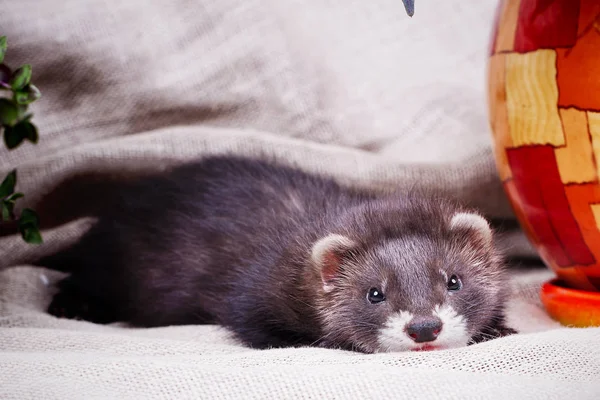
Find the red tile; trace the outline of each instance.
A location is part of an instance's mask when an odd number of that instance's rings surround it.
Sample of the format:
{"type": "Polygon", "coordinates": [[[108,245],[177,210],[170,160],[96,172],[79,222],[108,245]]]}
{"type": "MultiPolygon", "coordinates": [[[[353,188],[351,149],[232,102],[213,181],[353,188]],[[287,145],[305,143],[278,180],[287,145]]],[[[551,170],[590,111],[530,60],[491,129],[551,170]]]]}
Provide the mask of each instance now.
{"type": "Polygon", "coordinates": [[[520,196],[521,206],[542,246],[542,251],[550,256],[558,266],[565,267],[575,265],[587,265],[595,263],[595,259],[585,243],[576,221],[571,211],[558,170],[553,146],[528,146],[507,150],[507,156],[513,175],[513,181],[516,189],[520,196]]]}
{"type": "Polygon", "coordinates": [[[570,49],[560,49],[556,51],[557,57],[557,83],[559,90],[558,106],[563,108],[574,107],[585,110],[592,111],[600,111],[600,59],[600,33],[595,29],[591,29],[581,36],[574,47],[570,49]]]}
{"type": "Polygon", "coordinates": [[[542,49],[549,49],[565,47],[572,47],[575,43],[577,38],[580,4],[580,0],[522,0],[516,34],[514,51],[522,53],[542,49]]]}
{"type": "Polygon", "coordinates": [[[580,10],[578,32],[578,36],[581,36],[585,31],[593,28],[594,23],[597,23],[600,18],[600,2],[597,0],[580,0],[580,10]]]}

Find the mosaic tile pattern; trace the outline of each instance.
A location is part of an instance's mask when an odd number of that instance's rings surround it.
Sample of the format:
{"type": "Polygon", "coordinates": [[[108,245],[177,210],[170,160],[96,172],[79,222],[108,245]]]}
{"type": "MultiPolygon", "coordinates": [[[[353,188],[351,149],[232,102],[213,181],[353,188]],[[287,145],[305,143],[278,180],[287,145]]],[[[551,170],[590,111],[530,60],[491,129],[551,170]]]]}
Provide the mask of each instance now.
{"type": "Polygon", "coordinates": [[[572,285],[585,289],[600,289],[600,138],[600,0],[505,0],[500,2],[492,40],[489,67],[490,122],[494,135],[496,160],[500,177],[522,226],[547,264],[572,285]]]}

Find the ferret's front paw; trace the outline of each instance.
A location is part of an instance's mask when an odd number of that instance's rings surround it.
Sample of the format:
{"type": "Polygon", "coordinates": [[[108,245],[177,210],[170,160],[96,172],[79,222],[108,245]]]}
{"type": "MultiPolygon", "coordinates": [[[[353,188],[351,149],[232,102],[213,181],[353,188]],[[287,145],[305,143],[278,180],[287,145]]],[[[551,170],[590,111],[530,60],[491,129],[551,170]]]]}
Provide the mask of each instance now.
{"type": "Polygon", "coordinates": [[[519,332],[514,329],[509,327],[504,326],[500,326],[495,329],[496,337],[497,338],[511,335],[516,334],[519,332]]]}
{"type": "Polygon", "coordinates": [[[95,301],[82,291],[68,278],[59,283],[60,290],[54,297],[47,309],[48,313],[56,317],[61,318],[81,320],[103,324],[114,322],[115,318],[113,310],[104,306],[104,304],[95,301]]]}
{"type": "Polygon", "coordinates": [[[346,344],[342,344],[327,340],[319,340],[315,345],[317,347],[335,350],[339,350],[352,352],[356,352],[365,354],[369,354],[374,351],[368,351],[362,348],[355,346],[346,344]]]}
{"type": "Polygon", "coordinates": [[[505,326],[502,322],[492,327],[486,329],[472,338],[469,344],[474,344],[483,342],[519,333],[515,329],[505,326]]]}
{"type": "Polygon", "coordinates": [[[319,341],[316,344],[316,346],[322,348],[326,348],[331,349],[338,348],[340,347],[334,344],[334,343],[324,339],[319,341]]]}
{"type": "Polygon", "coordinates": [[[344,350],[351,351],[352,349],[351,347],[347,347],[338,343],[332,341],[326,340],[320,340],[316,345],[317,347],[330,349],[339,350],[344,350]]]}
{"type": "Polygon", "coordinates": [[[55,295],[48,308],[48,313],[59,318],[76,319],[82,319],[88,307],[79,297],[73,296],[67,291],[61,291],[55,295]]]}

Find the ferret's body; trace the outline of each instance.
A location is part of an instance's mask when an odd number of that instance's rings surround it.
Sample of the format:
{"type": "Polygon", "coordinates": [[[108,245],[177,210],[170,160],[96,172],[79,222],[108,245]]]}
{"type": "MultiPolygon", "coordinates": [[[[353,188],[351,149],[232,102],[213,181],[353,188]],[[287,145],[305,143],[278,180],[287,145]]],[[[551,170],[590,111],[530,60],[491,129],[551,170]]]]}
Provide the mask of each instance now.
{"type": "Polygon", "coordinates": [[[266,162],[228,157],[213,157],[158,176],[144,178],[120,188],[113,201],[99,217],[99,222],[72,248],[43,260],[38,264],[70,271],[49,309],[52,314],[81,318],[100,323],[123,321],[139,326],[216,323],[231,329],[244,344],[259,348],[315,344],[370,352],[456,346],[512,331],[503,326],[504,282],[500,261],[491,241],[491,232],[482,218],[443,200],[399,195],[382,197],[341,187],[332,180],[266,162]]]}

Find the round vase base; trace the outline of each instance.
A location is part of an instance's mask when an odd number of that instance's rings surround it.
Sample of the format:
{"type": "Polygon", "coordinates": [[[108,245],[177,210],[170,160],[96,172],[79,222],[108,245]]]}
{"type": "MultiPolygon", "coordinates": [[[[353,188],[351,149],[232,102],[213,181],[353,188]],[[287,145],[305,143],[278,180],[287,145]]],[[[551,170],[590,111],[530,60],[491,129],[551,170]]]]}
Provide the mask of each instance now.
{"type": "Polygon", "coordinates": [[[553,279],[543,284],[541,290],[541,300],[550,316],[563,325],[574,327],[596,327],[600,326],[600,292],[573,289],[565,285],[565,283],[559,279],[553,279]]]}

